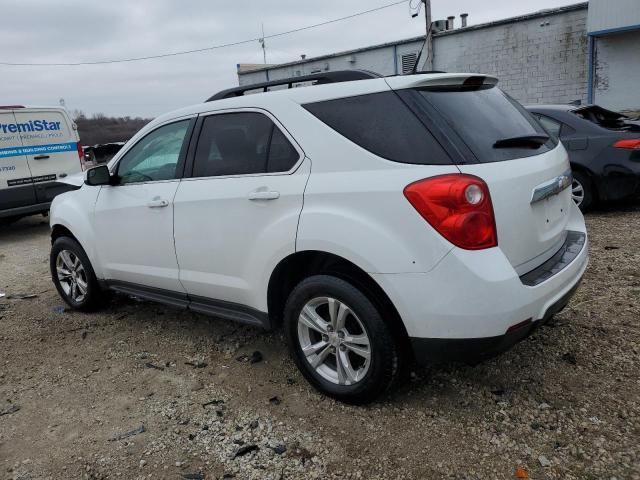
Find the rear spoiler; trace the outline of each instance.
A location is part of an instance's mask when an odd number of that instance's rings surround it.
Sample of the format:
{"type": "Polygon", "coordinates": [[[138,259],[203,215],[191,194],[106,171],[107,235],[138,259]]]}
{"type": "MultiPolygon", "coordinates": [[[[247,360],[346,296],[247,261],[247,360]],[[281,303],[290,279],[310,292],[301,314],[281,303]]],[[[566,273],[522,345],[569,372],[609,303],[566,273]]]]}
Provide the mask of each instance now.
{"type": "Polygon", "coordinates": [[[444,74],[431,74],[404,76],[388,77],[384,79],[390,87],[395,90],[404,89],[437,87],[458,87],[471,86],[475,87],[484,86],[493,87],[498,83],[498,79],[492,76],[480,74],[468,73],[444,74]]]}

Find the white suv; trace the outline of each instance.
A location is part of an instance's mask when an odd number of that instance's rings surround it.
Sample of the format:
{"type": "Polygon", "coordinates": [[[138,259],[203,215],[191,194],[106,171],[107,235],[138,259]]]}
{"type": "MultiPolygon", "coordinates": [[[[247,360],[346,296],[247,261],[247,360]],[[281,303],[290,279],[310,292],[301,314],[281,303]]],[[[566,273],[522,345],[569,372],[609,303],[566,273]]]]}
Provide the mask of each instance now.
{"type": "Polygon", "coordinates": [[[571,178],[566,150],[520,106],[495,86],[496,78],[472,74],[426,74],[380,78],[362,72],[334,73],[334,83],[269,91],[273,84],[257,86],[268,92],[244,96],[243,88],[222,92],[212,100],[160,117],[140,131],[108,165],[89,170],[82,188],[55,198],[51,213],[52,238],[51,271],[58,291],[69,305],[82,311],[97,308],[108,289],[264,328],[284,327],[293,359],[306,378],[320,391],[352,404],[370,401],[407,373],[410,361],[479,360],[507,349],[565,306],[587,267],[587,238],[583,217],[571,199],[571,178]]]}

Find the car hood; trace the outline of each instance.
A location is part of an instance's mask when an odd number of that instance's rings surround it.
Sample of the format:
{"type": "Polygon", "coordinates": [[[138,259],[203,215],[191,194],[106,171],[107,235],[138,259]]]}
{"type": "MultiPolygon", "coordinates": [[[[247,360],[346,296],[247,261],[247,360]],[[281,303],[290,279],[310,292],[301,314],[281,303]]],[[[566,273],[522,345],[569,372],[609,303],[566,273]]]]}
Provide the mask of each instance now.
{"type": "Polygon", "coordinates": [[[85,177],[85,172],[80,172],[78,173],[61,178],[59,178],[56,180],[58,183],[62,183],[72,185],[77,187],[81,187],[84,183],[85,177]]]}

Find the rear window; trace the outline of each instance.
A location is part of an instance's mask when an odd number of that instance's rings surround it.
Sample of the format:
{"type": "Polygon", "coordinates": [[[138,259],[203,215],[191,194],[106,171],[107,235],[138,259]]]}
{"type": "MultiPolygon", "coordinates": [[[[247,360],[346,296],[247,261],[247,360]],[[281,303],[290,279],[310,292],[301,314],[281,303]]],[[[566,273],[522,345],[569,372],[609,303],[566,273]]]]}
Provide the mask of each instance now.
{"type": "Polygon", "coordinates": [[[303,107],[330,127],[354,143],[376,155],[392,161],[411,164],[452,164],[451,160],[445,151],[421,122],[394,92],[383,92],[307,104],[303,107]]]}
{"type": "Polygon", "coordinates": [[[557,145],[557,139],[553,138],[543,145],[534,147],[524,145],[515,147],[495,148],[496,141],[519,137],[548,134],[530,114],[519,104],[495,86],[476,88],[433,88],[417,90],[424,101],[428,102],[456,133],[481,163],[496,162],[537,155],[548,151],[557,145]]]}

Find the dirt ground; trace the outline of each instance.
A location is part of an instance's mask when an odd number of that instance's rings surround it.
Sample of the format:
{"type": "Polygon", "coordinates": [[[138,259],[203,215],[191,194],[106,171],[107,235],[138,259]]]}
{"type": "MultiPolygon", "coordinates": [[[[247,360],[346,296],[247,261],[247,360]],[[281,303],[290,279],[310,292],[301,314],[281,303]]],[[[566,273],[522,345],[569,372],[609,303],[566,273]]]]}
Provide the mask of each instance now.
{"type": "Polygon", "coordinates": [[[105,312],[89,315],[65,311],[48,275],[49,228],[42,218],[25,219],[10,227],[0,227],[0,291],[8,296],[0,300],[0,479],[100,479],[125,478],[212,479],[217,478],[262,479],[348,478],[377,479],[640,479],[640,205],[615,205],[588,214],[591,262],[582,286],[568,308],[554,322],[497,359],[475,366],[447,366],[418,371],[402,389],[367,407],[348,407],[317,394],[302,378],[287,355],[281,333],[270,333],[119,296],[105,312]],[[15,298],[25,294],[37,294],[34,298],[15,298]]]}

